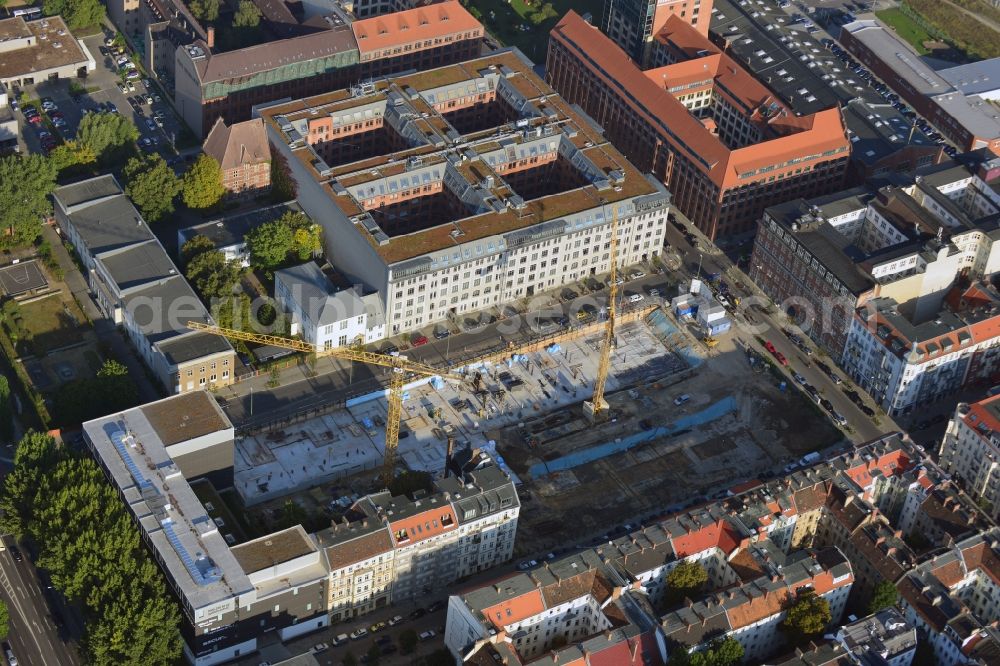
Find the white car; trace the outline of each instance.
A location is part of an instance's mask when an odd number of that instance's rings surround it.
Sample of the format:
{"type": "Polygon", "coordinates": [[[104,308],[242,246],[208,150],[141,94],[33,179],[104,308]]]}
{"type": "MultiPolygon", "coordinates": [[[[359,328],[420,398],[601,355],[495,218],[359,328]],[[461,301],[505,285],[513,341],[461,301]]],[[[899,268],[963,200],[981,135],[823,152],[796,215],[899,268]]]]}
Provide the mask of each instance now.
{"type": "Polygon", "coordinates": [[[680,406],[688,402],[691,398],[690,394],[683,394],[675,398],[673,402],[676,406],[680,406]]]}
{"type": "Polygon", "coordinates": [[[848,422],[846,418],[838,412],[834,411],[831,415],[836,422],[841,426],[847,426],[848,422]]]}
{"type": "Polygon", "coordinates": [[[628,299],[630,303],[636,303],[641,302],[645,297],[641,294],[636,293],[630,295],[628,299]]]}
{"type": "Polygon", "coordinates": [[[367,628],[362,627],[350,633],[350,640],[359,640],[367,636],[368,632],[367,628]]]}

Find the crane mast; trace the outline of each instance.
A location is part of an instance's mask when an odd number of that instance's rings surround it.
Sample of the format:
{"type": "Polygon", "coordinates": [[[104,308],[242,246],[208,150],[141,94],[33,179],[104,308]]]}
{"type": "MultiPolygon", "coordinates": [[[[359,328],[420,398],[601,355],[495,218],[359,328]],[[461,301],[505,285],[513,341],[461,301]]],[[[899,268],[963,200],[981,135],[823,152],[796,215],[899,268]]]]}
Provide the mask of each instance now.
{"type": "Polygon", "coordinates": [[[611,353],[614,342],[614,333],[618,287],[617,280],[617,213],[613,208],[611,221],[609,295],[607,309],[607,319],[604,330],[597,376],[592,400],[589,409],[589,415],[594,422],[601,421],[607,417],[608,405],[604,398],[605,388],[611,360],[611,353]]]}
{"type": "Polygon", "coordinates": [[[344,360],[390,368],[385,439],[384,460],[382,478],[387,488],[393,478],[402,409],[402,396],[407,372],[428,376],[438,376],[453,380],[462,380],[459,376],[443,372],[430,366],[411,361],[404,357],[347,348],[324,349],[304,341],[225,328],[190,320],[186,327],[242,341],[276,346],[302,352],[314,353],[318,356],[331,356],[344,360]]]}

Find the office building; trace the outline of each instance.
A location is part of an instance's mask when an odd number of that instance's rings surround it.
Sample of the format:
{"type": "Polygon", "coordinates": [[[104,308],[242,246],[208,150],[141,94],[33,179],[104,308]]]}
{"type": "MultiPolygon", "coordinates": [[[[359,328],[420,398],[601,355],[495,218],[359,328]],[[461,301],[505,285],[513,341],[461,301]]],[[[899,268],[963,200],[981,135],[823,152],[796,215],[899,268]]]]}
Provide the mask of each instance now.
{"type": "Polygon", "coordinates": [[[765,206],[801,197],[813,197],[842,188],[851,150],[839,108],[831,108],[798,117],[780,99],[681,18],[671,17],[657,36],[663,66],[643,71],[603,34],[571,10],[552,30],[545,73],[548,81],[569,103],[577,104],[603,128],[608,139],[642,171],[648,171],[667,186],[677,207],[710,239],[754,233],[765,206]]]}
{"type": "Polygon", "coordinates": [[[980,97],[977,89],[961,83],[969,73],[951,72],[947,78],[927,65],[907,43],[876,19],[855,21],[842,27],[839,42],[861,63],[899,94],[907,103],[961,150],[973,150],[985,148],[1000,156],[1000,110],[989,102],[989,89],[984,90],[988,97],[980,97]],[[954,85],[949,79],[958,79],[958,86],[954,85]]]}
{"type": "Polygon", "coordinates": [[[263,109],[262,115],[272,143],[285,155],[298,185],[298,203],[322,227],[327,259],[352,283],[379,295],[384,304],[388,336],[542,293],[609,270],[611,217],[618,223],[618,261],[622,266],[652,259],[662,248],[670,198],[663,186],[641,174],[587,122],[533,73],[531,64],[512,50],[469,61],[263,109]]]}
{"type": "Polygon", "coordinates": [[[104,316],[121,327],[145,364],[169,394],[229,385],[233,381],[237,358],[226,338],[186,328],[189,321],[212,323],[209,313],[113,176],[104,175],[57,188],[54,193],[55,219],[65,237],[73,246],[82,263],[88,285],[104,316]]]}
{"type": "Polygon", "coordinates": [[[62,79],[82,78],[96,69],[96,62],[83,42],[74,37],[61,17],[57,15],[35,20],[27,20],[19,16],[0,20],[0,86],[9,87],[14,86],[19,87],[62,79]]]}
{"type": "Polygon", "coordinates": [[[250,119],[252,107],[284,99],[295,99],[341,88],[363,80],[409,69],[445,65],[479,55],[484,34],[482,26],[455,0],[444,2],[383,16],[357,20],[343,13],[332,13],[312,20],[299,34],[240,49],[224,51],[216,47],[212,39],[198,38],[176,49],[175,78],[175,107],[197,135],[204,136],[220,116],[229,124],[250,119]]]}

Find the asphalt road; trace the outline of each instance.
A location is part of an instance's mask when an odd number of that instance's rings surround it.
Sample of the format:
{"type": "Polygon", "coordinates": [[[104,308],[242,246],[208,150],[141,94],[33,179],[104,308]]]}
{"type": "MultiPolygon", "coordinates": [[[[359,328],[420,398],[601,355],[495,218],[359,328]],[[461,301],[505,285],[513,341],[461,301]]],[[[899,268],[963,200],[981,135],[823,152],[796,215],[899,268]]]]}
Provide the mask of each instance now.
{"type": "MultiPolygon", "coordinates": [[[[0,591],[8,605],[10,620],[10,627],[7,641],[14,652],[20,666],[76,665],[82,663],[73,647],[64,642],[60,636],[61,629],[57,627],[52,620],[44,586],[40,584],[37,573],[26,555],[20,563],[14,560],[8,548],[0,553],[0,591]]],[[[9,537],[3,541],[9,543],[9,537]]]]}

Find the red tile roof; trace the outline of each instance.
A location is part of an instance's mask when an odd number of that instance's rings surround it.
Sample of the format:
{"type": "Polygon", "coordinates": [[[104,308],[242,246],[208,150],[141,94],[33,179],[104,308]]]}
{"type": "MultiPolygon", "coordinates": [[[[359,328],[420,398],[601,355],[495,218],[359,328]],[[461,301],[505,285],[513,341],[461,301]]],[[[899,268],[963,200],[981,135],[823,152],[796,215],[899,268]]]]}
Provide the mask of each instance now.
{"type": "Polygon", "coordinates": [[[352,27],[362,57],[372,52],[468,32],[474,33],[473,37],[481,37],[484,33],[482,24],[478,21],[456,0],[449,0],[436,4],[355,21],[352,27]]]}

